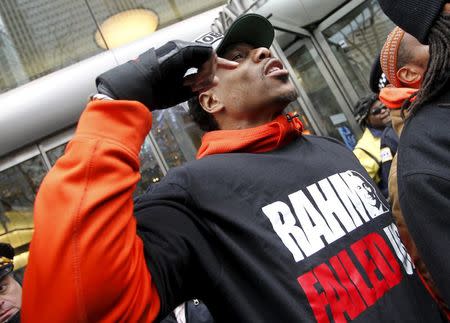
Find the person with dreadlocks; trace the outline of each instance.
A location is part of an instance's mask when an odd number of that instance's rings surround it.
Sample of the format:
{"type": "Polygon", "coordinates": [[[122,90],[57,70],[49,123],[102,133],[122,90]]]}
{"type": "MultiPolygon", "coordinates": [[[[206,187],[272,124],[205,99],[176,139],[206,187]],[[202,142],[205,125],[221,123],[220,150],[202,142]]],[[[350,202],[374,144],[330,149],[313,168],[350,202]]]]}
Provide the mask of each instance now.
{"type": "Polygon", "coordinates": [[[413,36],[423,44],[429,45],[429,61],[419,89],[412,100],[406,100],[402,107],[406,118],[398,149],[398,183],[400,206],[410,233],[446,304],[450,304],[450,161],[450,135],[448,130],[450,123],[450,3],[446,0],[379,0],[382,9],[398,26],[413,36]]]}
{"type": "MultiPolygon", "coordinates": [[[[380,90],[379,99],[389,108],[393,127],[400,137],[404,124],[404,120],[401,115],[401,108],[405,101],[411,100],[413,95],[416,94],[422,83],[429,59],[429,46],[422,44],[415,38],[398,27],[395,27],[391,33],[389,34],[378,59],[384,75],[390,84],[380,90]]],[[[441,308],[445,316],[450,320],[450,312],[448,307],[443,300],[426,266],[421,258],[414,241],[409,232],[400,208],[398,192],[397,177],[397,154],[395,154],[392,159],[388,182],[389,192],[389,199],[394,217],[399,230],[399,234],[415,265],[424,283],[441,308]]],[[[381,141],[382,153],[387,140],[384,132],[381,141]]]]}
{"type": "Polygon", "coordinates": [[[357,121],[364,130],[363,136],[358,141],[353,151],[360,162],[383,193],[384,196],[387,197],[387,186],[388,172],[382,173],[382,163],[380,147],[380,142],[381,136],[385,128],[391,121],[388,110],[383,103],[379,101],[377,94],[371,94],[360,99],[357,103],[354,109],[354,115],[357,121]]]}
{"type": "MultiPolygon", "coordinates": [[[[399,138],[392,125],[392,121],[386,125],[380,139],[380,154],[381,164],[379,173],[380,173],[381,182],[385,183],[382,192],[389,201],[389,196],[388,185],[387,185],[393,157],[397,151],[399,138]]],[[[389,81],[383,71],[380,62],[380,53],[375,59],[372,65],[369,81],[370,89],[379,96],[382,89],[389,85],[389,81]]]]}

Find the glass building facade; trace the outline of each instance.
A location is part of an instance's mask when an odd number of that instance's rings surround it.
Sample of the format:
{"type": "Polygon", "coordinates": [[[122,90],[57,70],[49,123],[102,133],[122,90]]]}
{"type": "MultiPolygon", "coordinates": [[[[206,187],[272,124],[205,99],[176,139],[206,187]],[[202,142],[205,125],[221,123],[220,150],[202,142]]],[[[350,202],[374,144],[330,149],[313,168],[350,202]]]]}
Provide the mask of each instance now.
{"type": "Polygon", "coordinates": [[[104,48],[97,43],[95,37],[96,32],[102,33],[102,22],[119,13],[135,9],[143,9],[155,13],[158,19],[158,25],[159,29],[225,3],[225,0],[130,0],[1,0],[0,5],[0,66],[0,93],[8,90],[99,53],[109,48],[109,44],[104,48]]]}
{"type": "Polygon", "coordinates": [[[333,24],[323,30],[322,33],[333,53],[347,77],[352,83],[354,89],[358,96],[363,96],[369,93],[368,78],[374,58],[379,54],[387,35],[394,27],[393,23],[382,12],[376,0],[371,0],[363,3],[333,24]]]}
{"type": "MultiPolygon", "coordinates": [[[[273,22],[277,34],[272,50],[285,64],[300,95],[298,99],[289,106],[288,110],[299,113],[308,132],[335,137],[351,148],[361,133],[352,115],[352,107],[359,97],[369,94],[368,77],[373,60],[380,50],[388,33],[394,26],[381,11],[376,0],[351,0],[327,15],[326,19],[312,25],[301,28],[293,24],[273,22]]],[[[101,30],[102,22],[118,13],[133,9],[144,9],[157,13],[159,29],[223,4],[227,1],[209,0],[57,0],[1,0],[0,5],[0,65],[0,97],[12,89],[107,50],[96,41],[95,34],[101,30]]],[[[29,244],[33,230],[33,204],[39,186],[45,175],[63,153],[67,143],[73,135],[75,123],[69,128],[0,156],[0,241],[11,243],[16,249],[16,269],[26,267],[29,244]]],[[[201,140],[202,133],[187,113],[187,107],[184,103],[167,110],[157,111],[153,114],[153,127],[142,148],[140,156],[142,178],[134,194],[139,195],[150,185],[158,181],[172,168],[194,159],[201,140]]]]}

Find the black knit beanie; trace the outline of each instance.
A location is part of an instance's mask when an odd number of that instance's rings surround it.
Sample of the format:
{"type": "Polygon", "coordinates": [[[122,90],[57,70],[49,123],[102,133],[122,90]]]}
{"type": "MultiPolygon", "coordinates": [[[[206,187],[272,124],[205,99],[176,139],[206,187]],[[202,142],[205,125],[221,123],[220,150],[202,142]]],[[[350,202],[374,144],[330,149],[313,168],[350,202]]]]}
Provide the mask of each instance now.
{"type": "Polygon", "coordinates": [[[423,44],[428,44],[428,34],[434,23],[442,11],[445,4],[448,0],[378,0],[381,7],[385,14],[397,25],[408,33],[412,35],[423,44]]]}

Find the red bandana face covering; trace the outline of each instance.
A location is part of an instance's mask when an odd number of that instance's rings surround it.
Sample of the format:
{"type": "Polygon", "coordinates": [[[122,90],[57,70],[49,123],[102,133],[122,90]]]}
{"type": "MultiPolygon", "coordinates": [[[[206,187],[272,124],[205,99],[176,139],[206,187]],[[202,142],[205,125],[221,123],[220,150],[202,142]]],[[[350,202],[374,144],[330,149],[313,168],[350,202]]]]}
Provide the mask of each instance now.
{"type": "Polygon", "coordinates": [[[294,139],[302,134],[303,130],[303,125],[297,115],[288,114],[279,116],[272,121],[264,125],[253,128],[238,130],[220,130],[208,132],[203,136],[201,146],[198,151],[197,156],[197,160],[209,155],[236,152],[241,152],[260,153],[270,151],[284,146],[289,143],[294,139]]]}

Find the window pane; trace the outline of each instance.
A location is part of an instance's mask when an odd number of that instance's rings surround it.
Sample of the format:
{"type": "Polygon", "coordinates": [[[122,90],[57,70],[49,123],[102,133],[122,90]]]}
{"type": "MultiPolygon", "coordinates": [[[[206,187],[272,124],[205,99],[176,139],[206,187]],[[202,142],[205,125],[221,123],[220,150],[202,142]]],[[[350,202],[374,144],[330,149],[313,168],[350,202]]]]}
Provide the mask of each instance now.
{"type": "Polygon", "coordinates": [[[326,81],[317,66],[311,54],[306,46],[302,46],[294,53],[289,56],[288,59],[293,68],[295,69],[296,75],[301,85],[305,90],[314,106],[319,112],[322,117],[322,121],[326,128],[326,132],[332,136],[339,137],[339,135],[328,117],[340,112],[339,106],[333,94],[327,85],[326,81]]]}
{"type": "Polygon", "coordinates": [[[65,144],[61,145],[46,152],[46,154],[52,166],[56,163],[57,159],[63,155],[67,144],[66,142],[65,144]]]}
{"type": "Polygon", "coordinates": [[[371,67],[376,56],[379,54],[389,32],[394,28],[394,24],[385,16],[376,0],[371,0],[364,3],[345,16],[327,29],[323,31],[325,37],[331,48],[346,74],[359,96],[363,96],[371,92],[368,84],[371,67]]]}
{"type": "Polygon", "coordinates": [[[103,50],[95,44],[93,33],[96,29],[96,25],[84,0],[58,0],[57,4],[51,0],[1,0],[0,5],[0,66],[0,92],[5,91],[93,55],[103,50]]]}
{"type": "Polygon", "coordinates": [[[158,29],[160,29],[177,22],[200,13],[219,6],[225,4],[227,0],[118,0],[114,1],[96,0],[89,0],[89,4],[92,10],[96,20],[100,26],[106,19],[119,13],[134,9],[145,9],[150,10],[157,14],[158,18],[158,29]]]}
{"type": "Polygon", "coordinates": [[[26,265],[28,257],[28,248],[31,238],[33,230],[33,206],[35,197],[39,186],[46,172],[46,169],[40,155],[13,167],[5,170],[0,173],[0,242],[9,243],[13,245],[16,251],[15,264],[17,269],[26,265]]]}
{"type": "Polygon", "coordinates": [[[141,164],[140,169],[141,175],[141,179],[138,183],[135,191],[133,196],[138,196],[145,192],[149,185],[160,181],[163,176],[164,176],[162,171],[158,164],[151,147],[152,143],[148,135],[141,149],[140,156],[139,155],[141,164]]]}
{"type": "Polygon", "coordinates": [[[286,32],[277,31],[277,40],[286,56],[295,73],[295,77],[306,94],[308,101],[311,103],[315,113],[312,115],[321,120],[316,120],[318,125],[325,134],[333,137],[344,142],[350,149],[356,143],[349,123],[335,95],[336,91],[333,92],[332,87],[337,88],[336,85],[329,75],[321,58],[317,51],[313,45],[311,40],[306,37],[286,32]]]}
{"type": "MultiPolygon", "coordinates": [[[[132,9],[151,10],[157,15],[159,29],[220,5],[225,4],[226,0],[88,0],[60,0],[56,1],[50,0],[0,0],[0,71],[0,93],[16,87],[47,74],[97,54],[110,46],[105,46],[97,27],[114,15],[132,9]]],[[[125,43],[135,40],[135,32],[125,35],[125,43]]],[[[122,25],[115,34],[121,34],[125,29],[122,25]]],[[[137,31],[143,30],[138,26],[137,31]]],[[[132,24],[137,22],[133,19],[132,24]]],[[[103,26],[102,31],[107,27],[103,26]]]]}
{"type": "Polygon", "coordinates": [[[153,124],[152,131],[159,148],[169,167],[169,168],[181,165],[187,161],[195,159],[197,150],[201,143],[202,132],[194,122],[182,106],[179,105],[173,108],[165,110],[158,110],[153,112],[153,124]]]}

